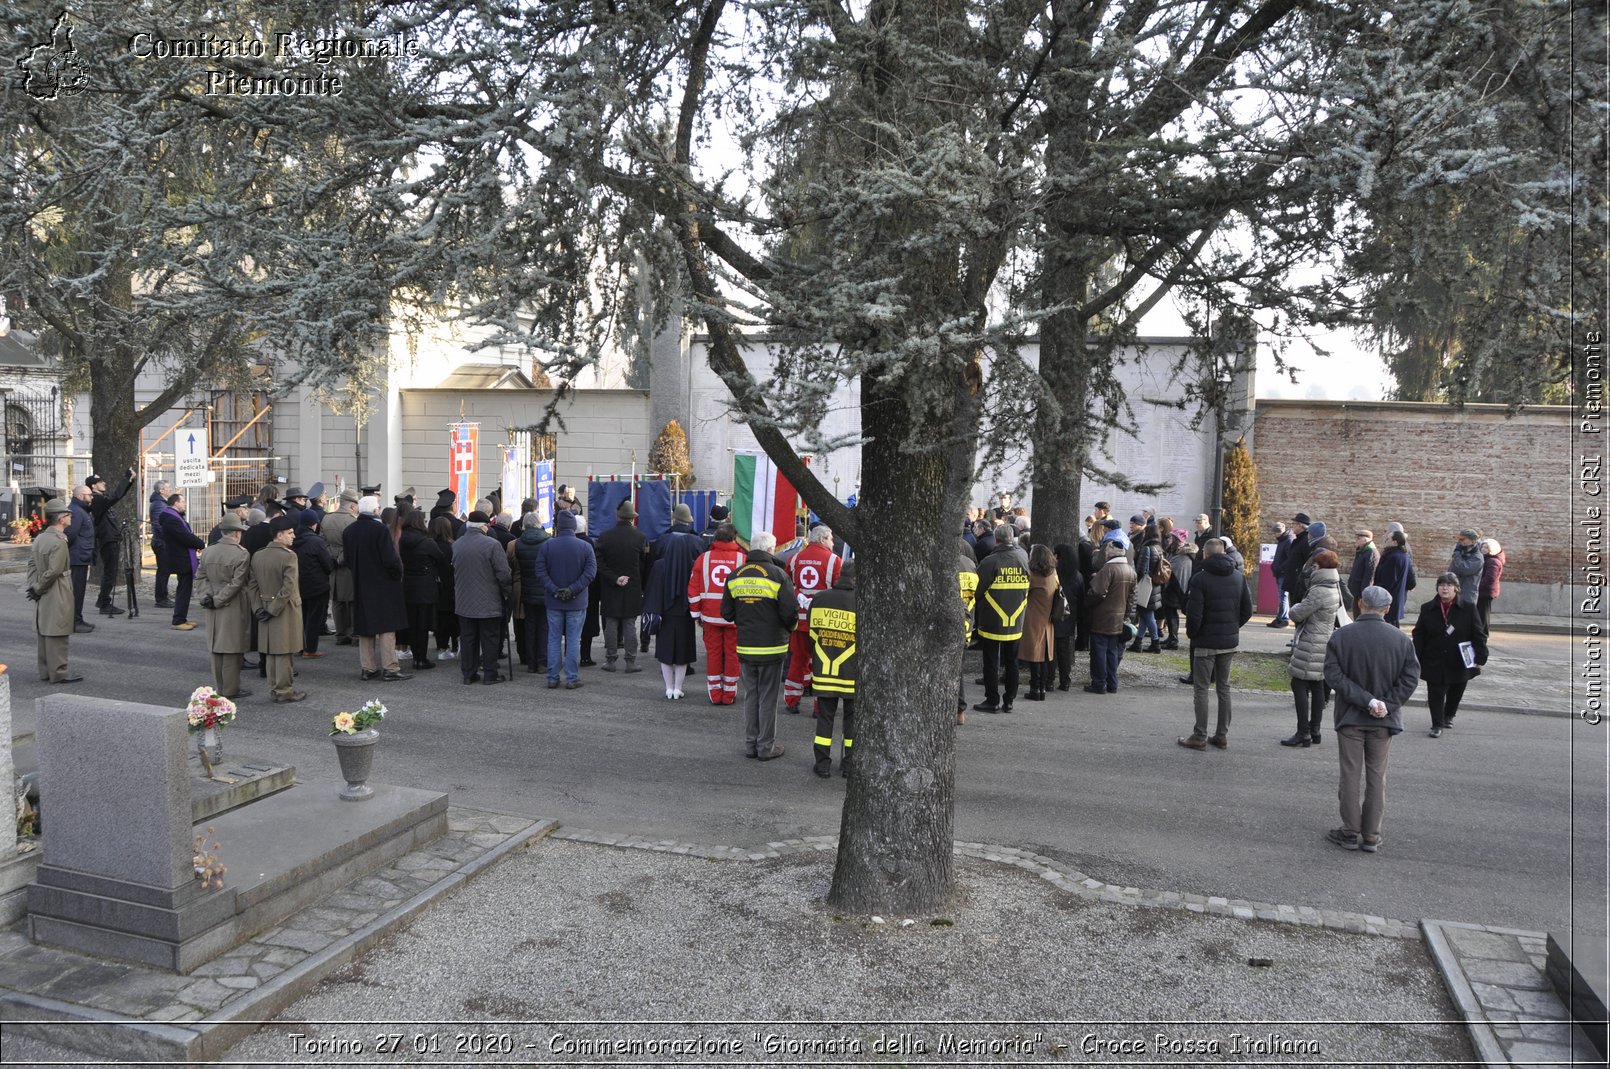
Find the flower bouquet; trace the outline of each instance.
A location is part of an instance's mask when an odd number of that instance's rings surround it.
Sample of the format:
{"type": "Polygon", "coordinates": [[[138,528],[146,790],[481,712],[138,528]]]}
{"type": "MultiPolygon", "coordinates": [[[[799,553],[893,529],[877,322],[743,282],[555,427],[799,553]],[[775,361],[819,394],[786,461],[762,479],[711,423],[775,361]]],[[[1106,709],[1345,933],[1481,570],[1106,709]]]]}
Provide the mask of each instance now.
{"type": "Polygon", "coordinates": [[[188,730],[193,733],[219,729],[235,720],[237,713],[236,707],[231,700],[219,694],[210,686],[197,687],[190,697],[187,709],[188,719],[188,730]]]}
{"type": "Polygon", "coordinates": [[[332,736],[340,734],[352,735],[359,731],[376,726],[384,719],[387,711],[384,705],[377,700],[372,699],[359,708],[356,712],[341,711],[333,716],[330,733],[332,736]]]}
{"type": "Polygon", "coordinates": [[[199,734],[198,750],[207,778],[215,778],[213,768],[222,757],[221,728],[236,719],[237,711],[233,702],[209,686],[201,686],[191,694],[187,708],[188,729],[191,734],[199,734]]]}

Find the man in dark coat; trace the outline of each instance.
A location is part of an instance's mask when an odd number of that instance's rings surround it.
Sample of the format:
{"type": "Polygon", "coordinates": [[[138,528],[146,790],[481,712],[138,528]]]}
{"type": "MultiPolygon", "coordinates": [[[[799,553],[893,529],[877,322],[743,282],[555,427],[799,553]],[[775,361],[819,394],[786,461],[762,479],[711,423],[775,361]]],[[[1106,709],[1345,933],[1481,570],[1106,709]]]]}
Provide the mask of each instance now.
{"type": "Polygon", "coordinates": [[[1384,812],[1387,761],[1391,738],[1402,731],[1401,705],[1415,692],[1421,671],[1410,638],[1381,618],[1392,596],[1380,586],[1367,587],[1357,604],[1355,623],[1336,629],[1326,646],[1324,680],[1334,693],[1333,721],[1337,735],[1340,776],[1339,798],[1342,826],[1327,833],[1327,839],[1345,850],[1378,851],[1384,812]],[[1366,788],[1361,801],[1359,786],[1361,772],[1366,788]]]}
{"type": "Polygon", "coordinates": [[[1283,522],[1275,522],[1272,529],[1277,536],[1271,570],[1276,582],[1277,598],[1277,608],[1274,617],[1267,626],[1273,628],[1281,628],[1289,626],[1289,608],[1291,603],[1286,594],[1286,572],[1294,541],[1294,537],[1283,522]]]}
{"type": "Polygon", "coordinates": [[[1293,537],[1285,563],[1283,591],[1289,604],[1299,604],[1306,593],[1307,585],[1303,570],[1311,555],[1312,549],[1308,531],[1312,521],[1308,514],[1300,512],[1291,519],[1289,529],[1293,537]]]}
{"type": "Polygon", "coordinates": [[[187,503],[184,494],[176,493],[169,496],[167,506],[159,516],[159,524],[163,537],[166,570],[175,577],[176,587],[173,603],[172,628],[180,630],[194,630],[197,626],[187,619],[196,568],[197,552],[206,548],[205,541],[193,533],[186,517],[187,503]]]}
{"type": "Polygon", "coordinates": [[[74,488],[69,506],[72,518],[66,530],[74,601],[74,617],[73,634],[91,633],[95,627],[83,620],[83,605],[86,595],[89,569],[95,560],[96,544],[94,521],[89,507],[93,494],[88,486],[81,485],[74,488]]]}
{"type": "Polygon", "coordinates": [[[390,531],[379,519],[379,498],[368,495],[359,501],[358,517],[343,533],[344,557],[354,579],[353,630],[358,639],[362,680],[394,681],[411,678],[409,674],[401,672],[396,652],[396,632],[407,628],[408,618],[403,585],[403,567],[390,531]]]}
{"type": "Polygon", "coordinates": [[[1224,540],[1215,536],[1203,542],[1201,567],[1192,576],[1186,603],[1187,631],[1190,641],[1195,724],[1192,735],[1177,739],[1181,747],[1201,751],[1210,744],[1219,749],[1227,749],[1227,736],[1231,715],[1230,671],[1241,628],[1252,616],[1252,604],[1245,578],[1226,553],[1224,540]],[[1217,716],[1215,732],[1210,738],[1207,734],[1208,695],[1210,683],[1217,693],[1217,716]]]}
{"type": "Polygon", "coordinates": [[[1347,583],[1347,598],[1349,604],[1356,602],[1366,587],[1375,585],[1375,573],[1381,557],[1373,541],[1373,531],[1366,528],[1360,528],[1355,531],[1355,551],[1347,583]]]}
{"type": "Polygon", "coordinates": [[[469,514],[464,536],[453,543],[453,564],[455,579],[455,611],[459,619],[462,657],[460,663],[462,682],[467,685],[480,680],[485,686],[504,682],[497,669],[505,611],[513,594],[513,581],[506,549],[488,534],[490,518],[485,512],[476,511],[469,514]]]}
{"type": "Polygon", "coordinates": [[[605,661],[602,671],[614,672],[617,658],[624,650],[626,673],[642,671],[636,664],[638,645],[636,630],[643,603],[643,562],[649,553],[648,539],[635,524],[637,513],[629,498],[616,509],[616,526],[600,534],[595,545],[600,595],[600,609],[605,645],[605,661]]]}
{"type": "Polygon", "coordinates": [[[86,479],[85,485],[91,489],[93,495],[90,507],[95,526],[96,542],[102,566],[101,582],[97,603],[98,610],[105,615],[121,615],[125,610],[113,604],[112,593],[120,576],[121,547],[123,530],[121,521],[115,516],[113,510],[132,485],[135,473],[130,467],[113,491],[107,492],[105,478],[93,474],[86,479]]]}
{"type": "Polygon", "coordinates": [[[154,484],[148,503],[147,518],[150,526],[151,536],[150,544],[156,564],[155,573],[155,608],[170,608],[169,583],[170,573],[166,566],[164,551],[164,541],[158,521],[161,513],[166,509],[168,496],[172,493],[172,487],[167,481],[159,481],[154,484]]]}

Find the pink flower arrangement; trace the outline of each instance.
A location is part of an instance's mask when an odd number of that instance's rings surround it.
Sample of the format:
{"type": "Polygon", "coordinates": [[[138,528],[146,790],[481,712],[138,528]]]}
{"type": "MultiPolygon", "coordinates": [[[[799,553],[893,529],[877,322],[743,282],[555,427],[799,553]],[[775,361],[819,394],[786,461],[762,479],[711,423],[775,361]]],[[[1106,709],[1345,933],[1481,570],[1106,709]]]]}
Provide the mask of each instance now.
{"type": "Polygon", "coordinates": [[[216,729],[235,720],[237,711],[235,704],[209,686],[197,687],[190,697],[187,709],[189,732],[194,733],[210,729],[216,729]]]}

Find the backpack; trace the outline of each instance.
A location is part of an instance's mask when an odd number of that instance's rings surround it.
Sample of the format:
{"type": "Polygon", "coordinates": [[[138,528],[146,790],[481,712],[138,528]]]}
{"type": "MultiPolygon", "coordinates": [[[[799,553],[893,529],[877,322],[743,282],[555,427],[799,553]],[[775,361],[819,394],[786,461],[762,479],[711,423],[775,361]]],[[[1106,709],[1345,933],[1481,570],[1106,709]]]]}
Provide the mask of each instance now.
{"type": "Polygon", "coordinates": [[[1173,576],[1171,564],[1163,553],[1154,551],[1153,558],[1153,563],[1150,573],[1150,577],[1153,581],[1155,586],[1160,589],[1168,584],[1173,576]]]}

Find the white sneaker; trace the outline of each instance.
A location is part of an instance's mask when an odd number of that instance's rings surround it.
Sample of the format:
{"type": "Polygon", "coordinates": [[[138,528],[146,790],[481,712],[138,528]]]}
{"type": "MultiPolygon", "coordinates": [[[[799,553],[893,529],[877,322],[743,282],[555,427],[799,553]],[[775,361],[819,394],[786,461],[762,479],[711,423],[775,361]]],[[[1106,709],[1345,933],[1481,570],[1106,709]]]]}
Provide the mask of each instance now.
{"type": "Polygon", "coordinates": [[[668,688],[665,692],[665,699],[669,701],[675,699],[675,692],[668,688]]]}
{"type": "Polygon", "coordinates": [[[684,696],[683,692],[680,690],[674,690],[673,693],[673,700],[682,700],[684,696]]]}

